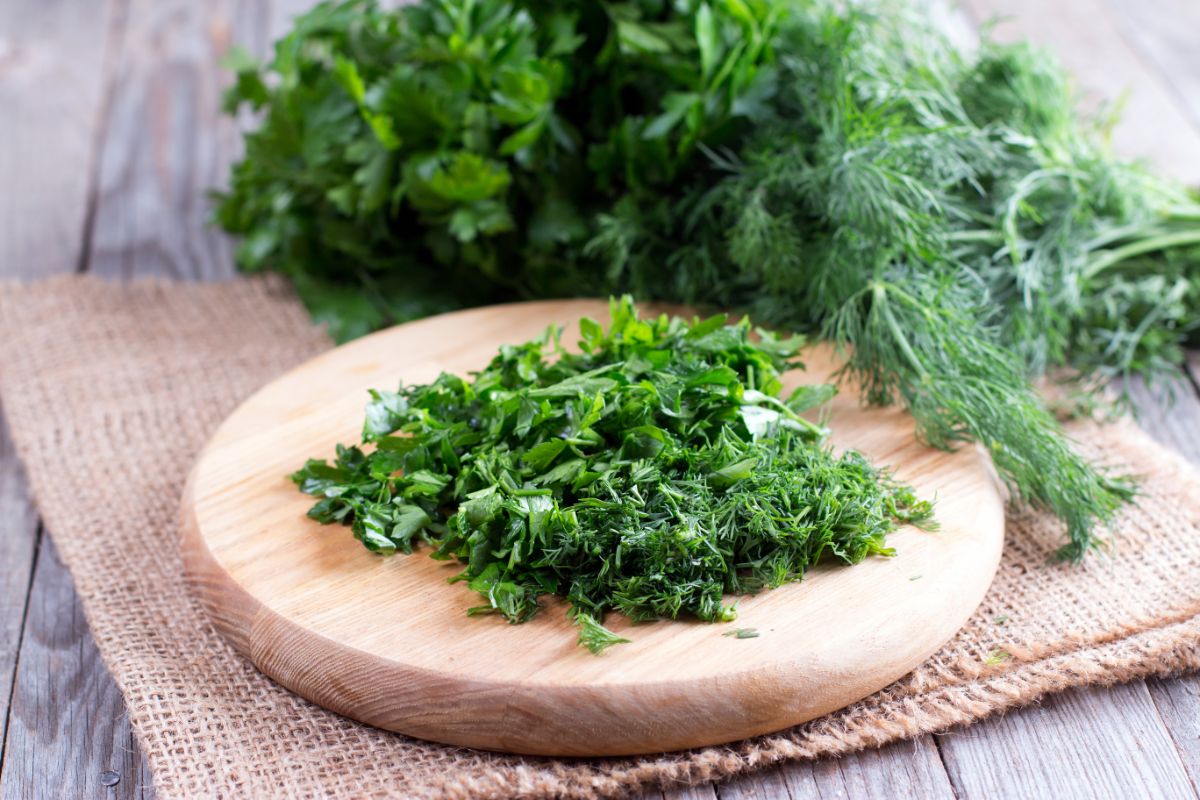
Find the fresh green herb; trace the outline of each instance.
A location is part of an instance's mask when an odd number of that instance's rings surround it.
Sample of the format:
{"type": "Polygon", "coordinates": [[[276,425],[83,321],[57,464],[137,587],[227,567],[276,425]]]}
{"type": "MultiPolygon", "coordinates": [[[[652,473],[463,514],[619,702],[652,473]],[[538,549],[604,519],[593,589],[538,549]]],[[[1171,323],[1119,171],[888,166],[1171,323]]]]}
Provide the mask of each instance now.
{"type": "Polygon", "coordinates": [[[926,442],[944,449],[981,441],[1017,497],[1058,514],[1067,524],[1066,557],[1083,555],[1134,489],[1079,457],[1028,379],[1067,368],[1088,388],[1106,380],[1160,375],[1179,363],[1200,328],[1200,202],[1185,192],[1107,154],[1104,124],[1077,119],[1063,70],[1037,49],[985,42],[970,56],[957,51],[921,14],[903,2],[628,0],[607,3],[482,0],[427,1],[386,10],[370,0],[321,4],[298,20],[265,67],[238,56],[227,106],[256,108],[263,118],[216,209],[219,224],[243,237],[237,256],[244,269],[275,269],[289,275],[312,312],[341,338],[446,308],[511,298],[618,292],[748,310],[759,320],[833,341],[846,348],[848,367],[871,402],[906,404],[926,442]]]}
{"type": "Polygon", "coordinates": [[[1008,651],[1001,649],[996,649],[989,654],[984,663],[989,666],[997,666],[1011,659],[1012,655],[1008,651]]]}
{"type": "Polygon", "coordinates": [[[885,538],[900,523],[931,526],[931,506],[852,450],[837,456],[823,443],[827,432],[799,414],[830,395],[826,387],[802,386],[783,400],[781,373],[792,368],[801,340],[759,331],[755,340],[747,320],[729,325],[723,315],[689,324],[678,318],[639,319],[630,298],[614,301],[609,329],[584,319],[579,353],[565,352],[554,329],[537,341],[502,347],[492,362],[469,380],[443,373],[433,383],[372,392],[362,435],[367,448],[338,446],[334,463],[312,460],[291,477],[302,491],[320,498],[308,515],[322,523],[346,523],[366,548],[384,554],[430,544],[434,558],[457,559],[464,567],[458,577],[485,600],[469,613],[498,613],[517,624],[539,611],[539,596],[552,593],[568,599],[581,643],[595,653],[623,640],[601,625],[606,612],[616,610],[636,621],[690,614],[704,621],[732,621],[737,611],[722,598],[800,580],[809,566],[823,559],[853,565],[874,554],[890,555],[885,538]]]}
{"type": "Polygon", "coordinates": [[[226,230],[244,235],[236,257],[247,270],[275,269],[288,274],[317,319],[328,323],[338,339],[352,338],[389,322],[515,294],[566,294],[602,284],[583,251],[596,232],[597,216],[629,191],[652,193],[672,185],[705,147],[731,142],[771,91],[774,71],[759,66],[766,61],[781,10],[760,2],[695,6],[688,14],[674,14],[659,2],[423,2],[385,10],[372,0],[320,4],[300,17],[265,68],[238,50],[227,61],[238,77],[226,96],[227,110],[247,107],[262,112],[261,125],[246,140],[246,157],[234,166],[229,192],[220,196],[215,218],[226,230]],[[579,270],[594,272],[580,285],[579,270]]]}
{"type": "Polygon", "coordinates": [[[732,637],[738,639],[745,639],[756,638],[760,636],[760,633],[755,628],[737,628],[737,629],[721,634],[726,637],[732,637]]]}

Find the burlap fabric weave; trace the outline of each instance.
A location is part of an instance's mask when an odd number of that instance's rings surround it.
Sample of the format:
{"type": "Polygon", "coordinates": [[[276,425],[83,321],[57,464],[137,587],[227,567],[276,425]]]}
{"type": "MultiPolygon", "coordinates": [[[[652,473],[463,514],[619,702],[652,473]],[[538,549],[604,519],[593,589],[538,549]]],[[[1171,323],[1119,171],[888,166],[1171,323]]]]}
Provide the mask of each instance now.
{"type": "Polygon", "coordinates": [[[261,675],[219,638],[183,585],[176,543],[176,509],[186,472],[209,433],[256,386],[330,345],[281,285],[264,280],[208,285],[145,283],[122,287],[87,278],[67,278],[26,286],[0,285],[0,397],[41,513],[76,586],[102,655],[127,700],[132,725],[147,756],[159,797],[581,797],[622,795],[642,786],[714,780],[786,760],[836,755],[966,723],[1070,686],[1115,682],[1200,667],[1200,478],[1180,459],[1151,442],[1131,425],[1075,427],[1072,433],[1093,456],[1144,476],[1142,500],[1121,519],[1110,551],[1076,567],[1052,564],[1048,558],[1063,534],[1058,523],[1043,514],[1011,514],[1003,562],[990,594],[966,628],[924,665],[896,684],[840,712],[784,732],[726,746],[643,758],[568,761],[514,757],[435,745],[361,726],[305,702],[261,675]]]}

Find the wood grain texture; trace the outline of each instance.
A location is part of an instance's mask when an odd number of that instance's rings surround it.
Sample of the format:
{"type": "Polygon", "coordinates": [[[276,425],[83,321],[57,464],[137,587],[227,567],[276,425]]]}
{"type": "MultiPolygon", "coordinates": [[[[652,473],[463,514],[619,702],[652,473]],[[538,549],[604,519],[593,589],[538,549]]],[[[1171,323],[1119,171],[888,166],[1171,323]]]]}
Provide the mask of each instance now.
{"type": "Polygon", "coordinates": [[[668,790],[662,793],[663,800],[715,800],[719,797],[715,786],[711,785],[701,785],[692,787],[684,787],[668,790]]]}
{"type": "Polygon", "coordinates": [[[1169,383],[1151,389],[1139,378],[1129,386],[1130,395],[1137,410],[1137,424],[1159,443],[1175,450],[1194,463],[1200,464],[1200,401],[1195,386],[1182,371],[1177,378],[1169,383]]]}
{"type": "Polygon", "coordinates": [[[926,800],[952,800],[955,796],[932,736],[926,736],[916,740],[899,742],[882,749],[865,751],[843,759],[828,759],[816,762],[789,765],[782,770],[792,798],[821,798],[825,800],[848,798],[867,800],[886,800],[897,797],[922,798],[926,800]]]}
{"type": "Polygon", "coordinates": [[[1200,31],[1200,4],[1192,0],[1104,0],[1118,21],[1121,34],[1144,62],[1155,70],[1178,106],[1190,119],[1194,128],[1200,129],[1200,60],[1197,56],[1198,48],[1197,36],[1200,31]]]}
{"type": "Polygon", "coordinates": [[[712,786],[645,794],[639,800],[676,800],[680,798],[711,800],[833,800],[839,798],[852,798],[856,800],[892,800],[896,798],[921,798],[925,800],[954,800],[955,796],[932,736],[924,736],[914,740],[897,743],[878,749],[820,761],[785,764],[712,786]]]}
{"type": "MultiPolygon", "coordinates": [[[[1139,414],[1139,425],[1159,442],[1178,451],[1195,464],[1200,465],[1200,387],[1193,377],[1197,374],[1194,369],[1190,375],[1185,371],[1171,387],[1174,391],[1174,401],[1170,402],[1159,393],[1151,392],[1140,382],[1133,387],[1133,394],[1139,414]]],[[[1192,675],[1170,680],[1154,679],[1146,682],[1156,710],[1180,756],[1194,788],[1200,794],[1200,676],[1192,675]]],[[[1191,355],[1192,364],[1200,363],[1200,352],[1191,355]]]]}
{"type": "Polygon", "coordinates": [[[0,779],[0,795],[7,800],[20,800],[97,797],[132,799],[142,797],[140,761],[125,714],[122,697],[103,666],[71,584],[70,576],[59,560],[49,537],[43,537],[30,595],[0,779]],[[106,771],[115,772],[120,780],[113,788],[105,787],[100,780],[106,771]]]}
{"type": "Polygon", "coordinates": [[[234,43],[259,54],[266,51],[270,32],[271,6],[266,1],[166,2],[159,0],[129,0],[128,21],[105,138],[99,152],[98,193],[89,270],[97,274],[124,277],[226,278],[234,274],[230,239],[208,224],[209,191],[225,183],[229,163],[240,146],[235,123],[222,115],[220,95],[230,76],[218,63],[234,43]]]}
{"type": "Polygon", "coordinates": [[[1191,781],[1193,789],[1200,797],[1200,675],[1190,675],[1171,679],[1154,679],[1147,682],[1149,692],[1161,719],[1191,781]]]}
{"type": "Polygon", "coordinates": [[[1039,797],[1126,800],[1131,797],[1151,797],[1163,800],[1194,800],[1196,793],[1161,721],[1143,681],[1106,689],[1084,689],[1051,696],[1039,704],[939,737],[944,761],[957,796],[998,800],[1039,797]]]}
{"type": "MultiPolygon", "coordinates": [[[[85,234],[92,218],[95,146],[102,134],[110,64],[121,39],[120,1],[82,3],[29,1],[0,4],[0,159],[0,278],[30,278],[77,270],[86,257],[85,234]]],[[[98,658],[75,602],[70,576],[53,561],[42,538],[22,474],[4,436],[0,434],[0,667],[0,794],[7,798],[78,796],[87,787],[100,796],[99,774],[112,763],[113,742],[128,753],[132,739],[120,697],[98,658]],[[76,645],[71,653],[48,656],[43,637],[56,626],[76,645]],[[36,736],[29,720],[38,722],[36,736]]],[[[132,791],[114,793],[118,797],[140,796],[135,779],[132,791]]]]}
{"type": "Polygon", "coordinates": [[[4,420],[0,417],[0,774],[3,770],[3,748],[9,715],[10,702],[14,691],[17,657],[25,621],[38,541],[38,523],[19,463],[13,450],[10,435],[4,420]]]}
{"type": "Polygon", "coordinates": [[[0,193],[0,277],[26,277],[74,271],[80,262],[85,228],[89,217],[89,197],[95,145],[101,128],[105,81],[105,61],[111,56],[116,0],[96,0],[92,2],[44,2],[40,0],[8,0],[0,5],[0,171],[4,185],[0,193]]]}
{"type": "MultiPolygon", "coordinates": [[[[897,409],[864,409],[851,389],[832,404],[833,441],[891,466],[924,497],[937,496],[938,534],[903,529],[892,536],[895,559],[873,559],[852,569],[817,567],[804,582],[739,600],[738,625],[759,629],[757,639],[730,639],[721,627],[685,622],[632,625],[613,614],[610,627],[634,641],[597,658],[575,645],[575,630],[558,601],[529,623],[512,627],[499,618],[468,618],[469,593],[444,581],[457,567],[423,557],[380,559],[360,547],[343,531],[325,529],[303,516],[311,502],[283,477],[310,456],[330,454],[335,443],[356,440],[368,388],[431,381],[443,370],[461,374],[485,366],[500,344],[525,342],[553,323],[566,324],[565,342],[576,341],[580,316],[606,317],[605,301],[549,301],[470,310],[393,328],[318,357],[262,389],[233,414],[213,436],[192,473],[184,503],[184,559],[199,596],[234,644],[269,675],[307,698],[362,721],[425,738],[470,746],[554,755],[606,755],[671,750],[732,740],[787,727],[843,706],[901,677],[938,648],[973,612],[995,573],[1003,537],[1003,508],[985,456],[974,447],[947,454],[915,443],[911,418],[897,409]]],[[[826,380],[836,367],[828,347],[806,353],[807,373],[790,375],[790,383],[826,380]]]]}
{"type": "Polygon", "coordinates": [[[1105,0],[1056,0],[1050,4],[1041,0],[963,0],[962,4],[977,25],[999,17],[1000,21],[994,30],[996,38],[1004,42],[1025,39],[1051,48],[1064,66],[1072,72],[1083,92],[1084,107],[1093,109],[1105,102],[1123,101],[1123,115],[1113,134],[1113,147],[1126,157],[1147,159],[1164,173],[1191,184],[1200,183],[1200,133],[1176,102],[1158,73],[1147,65],[1122,36],[1121,26],[1105,0]]]}

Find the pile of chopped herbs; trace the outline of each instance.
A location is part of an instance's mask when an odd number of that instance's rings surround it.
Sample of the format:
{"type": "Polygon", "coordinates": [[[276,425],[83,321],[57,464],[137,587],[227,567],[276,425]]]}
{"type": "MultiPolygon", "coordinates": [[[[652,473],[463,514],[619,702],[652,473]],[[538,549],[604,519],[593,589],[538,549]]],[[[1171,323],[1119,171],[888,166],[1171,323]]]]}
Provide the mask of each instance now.
{"type": "Polygon", "coordinates": [[[256,109],[260,119],[215,211],[220,225],[241,236],[238,259],[246,270],[277,270],[289,276],[314,315],[342,339],[394,322],[455,307],[518,298],[619,293],[750,311],[758,321],[845,345],[849,371],[872,403],[903,403],[918,421],[918,435],[939,448],[980,441],[1017,497],[1058,514],[1066,523],[1065,556],[1080,557],[1134,490],[1078,456],[1029,379],[1068,371],[1089,391],[1101,382],[1170,373],[1200,330],[1200,202],[1181,188],[1111,156],[1105,144],[1108,121],[1078,118],[1070,82],[1050,57],[1030,46],[984,43],[969,54],[956,49],[917,9],[890,0],[612,0],[428,0],[397,8],[351,0],[322,4],[299,18],[265,66],[240,56],[228,107],[256,109]]]}
{"type": "Polygon", "coordinates": [[[692,615],[708,622],[733,620],[737,611],[722,598],[800,580],[808,567],[823,560],[854,565],[872,554],[890,555],[885,536],[903,522],[930,527],[932,507],[853,450],[836,456],[825,443],[827,431],[799,415],[833,397],[829,385],[802,385],[782,400],[781,373],[794,367],[800,340],[752,330],[747,319],[728,325],[724,315],[690,323],[678,318],[639,319],[631,298],[613,302],[609,329],[584,319],[579,353],[565,351],[557,328],[522,346],[504,345],[489,365],[469,380],[443,372],[432,384],[402,386],[398,392],[372,391],[363,431],[365,448],[338,446],[335,463],[311,460],[292,477],[302,491],[320,498],[308,515],[323,523],[346,523],[366,548],[379,553],[407,552],[425,542],[434,558],[457,559],[465,569],[457,576],[485,601],[468,613],[497,613],[516,624],[538,613],[540,595],[564,596],[579,627],[579,642],[594,652],[624,640],[602,626],[604,614],[613,609],[636,621],[692,615]]]}

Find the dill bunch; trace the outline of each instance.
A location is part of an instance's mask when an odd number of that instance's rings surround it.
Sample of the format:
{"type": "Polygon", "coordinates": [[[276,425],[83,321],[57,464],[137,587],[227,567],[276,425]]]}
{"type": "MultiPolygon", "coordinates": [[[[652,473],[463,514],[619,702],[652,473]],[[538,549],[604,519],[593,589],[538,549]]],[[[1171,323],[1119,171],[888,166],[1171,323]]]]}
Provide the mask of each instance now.
{"type": "Polygon", "coordinates": [[[583,644],[595,653],[623,640],[602,625],[606,612],[617,611],[636,621],[690,615],[708,622],[733,620],[737,611],[723,597],[799,581],[808,567],[823,560],[854,565],[872,554],[889,555],[885,536],[903,522],[931,527],[932,507],[853,450],[836,456],[824,443],[827,432],[799,414],[831,398],[832,386],[804,385],[782,400],[780,373],[793,368],[801,340],[758,331],[754,340],[746,318],[730,326],[723,315],[688,323],[678,318],[639,319],[631,298],[613,300],[608,331],[592,320],[582,321],[581,353],[566,352],[559,343],[560,329],[520,346],[504,346],[489,365],[469,380],[443,373],[434,383],[372,393],[362,438],[375,449],[338,446],[335,463],[312,460],[291,477],[302,491],[321,498],[308,513],[319,522],[348,524],[367,549],[386,554],[430,543],[434,558],[454,558],[463,565],[461,579],[485,601],[468,613],[497,613],[516,624],[538,613],[541,594],[565,596],[583,644]]]}
{"type": "Polygon", "coordinates": [[[904,402],[928,443],[946,449],[974,439],[984,444],[1015,496],[1063,517],[1069,539],[1060,554],[1076,559],[1100,541],[1096,534],[1135,491],[1130,481],[1106,474],[1078,456],[1028,380],[1063,367],[1093,381],[1159,374],[1181,363],[1184,343],[1196,328],[1200,286],[1200,231],[1196,206],[1186,195],[1105,154],[1069,110],[1073,102],[1061,71],[1038,50],[986,44],[977,59],[964,58],[916,13],[854,7],[791,17],[777,44],[779,80],[771,112],[737,151],[726,148],[708,155],[713,171],[682,191],[664,215],[660,199],[619,206],[592,244],[647,295],[746,307],[759,318],[831,339],[846,348],[847,365],[872,403],[904,402]]]}

